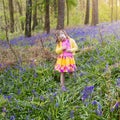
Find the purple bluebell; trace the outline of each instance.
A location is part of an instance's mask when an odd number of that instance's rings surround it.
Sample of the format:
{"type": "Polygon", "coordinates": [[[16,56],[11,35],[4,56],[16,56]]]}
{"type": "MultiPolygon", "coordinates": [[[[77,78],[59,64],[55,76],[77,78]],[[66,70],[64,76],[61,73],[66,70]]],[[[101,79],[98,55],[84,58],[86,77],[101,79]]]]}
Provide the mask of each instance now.
{"type": "Polygon", "coordinates": [[[9,101],[11,100],[12,96],[8,95],[7,98],[9,101]]]}
{"type": "Polygon", "coordinates": [[[95,99],[92,103],[92,105],[97,105],[97,101],[95,99]]]}
{"type": "Polygon", "coordinates": [[[55,107],[59,107],[59,103],[57,102],[55,105],[55,107]]]}
{"type": "Polygon", "coordinates": [[[4,106],[2,109],[2,112],[7,112],[6,108],[4,106]]]}
{"type": "Polygon", "coordinates": [[[2,91],[0,88],[0,93],[1,95],[2,91]]]}
{"type": "Polygon", "coordinates": [[[97,107],[97,109],[95,111],[96,114],[100,116],[102,116],[102,107],[100,103],[95,100],[92,102],[92,105],[96,105],[97,107]]]}
{"type": "Polygon", "coordinates": [[[57,94],[57,92],[54,92],[53,94],[54,98],[57,94]]]}
{"type": "Polygon", "coordinates": [[[115,111],[114,110],[119,108],[120,104],[120,102],[116,102],[116,104],[111,108],[111,112],[115,111]]]}
{"type": "Polygon", "coordinates": [[[81,77],[85,74],[83,72],[80,72],[80,77],[81,77]]]}
{"type": "Polygon", "coordinates": [[[10,116],[10,120],[15,120],[15,116],[10,116]]]}
{"type": "Polygon", "coordinates": [[[117,86],[120,87],[120,78],[118,78],[117,81],[117,86]]]}
{"type": "Polygon", "coordinates": [[[73,119],[74,117],[74,110],[71,110],[70,113],[70,118],[73,119]]]}
{"type": "Polygon", "coordinates": [[[21,94],[21,90],[19,88],[17,92],[19,96],[21,94]]]}
{"type": "Polygon", "coordinates": [[[95,113],[99,116],[102,116],[102,110],[101,112],[98,108],[96,111],[95,109],[95,113]]]}
{"type": "Polygon", "coordinates": [[[45,100],[44,96],[41,95],[40,98],[40,100],[44,101],[45,100]]]}
{"type": "Polygon", "coordinates": [[[2,68],[2,64],[0,64],[0,68],[2,68]]]}
{"type": "Polygon", "coordinates": [[[87,86],[87,88],[86,86],[82,92],[82,101],[84,101],[90,96],[94,89],[94,86],[87,86]]]}

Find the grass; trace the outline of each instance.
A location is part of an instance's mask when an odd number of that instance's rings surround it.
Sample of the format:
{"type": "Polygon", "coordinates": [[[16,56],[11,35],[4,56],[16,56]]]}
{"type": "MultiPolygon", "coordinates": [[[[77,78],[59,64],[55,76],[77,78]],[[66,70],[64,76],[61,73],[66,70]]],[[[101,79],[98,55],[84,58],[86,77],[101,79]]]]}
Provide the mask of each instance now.
{"type": "MultiPolygon", "coordinates": [[[[79,47],[79,52],[77,52],[75,56],[77,68],[77,70],[74,74],[72,79],[70,79],[69,74],[66,74],[65,84],[67,88],[67,92],[62,92],[60,87],[59,74],[58,72],[54,71],[55,58],[49,57],[50,53],[54,55],[53,49],[55,46],[54,35],[44,36],[44,46],[46,51],[46,55],[42,56],[42,62],[41,59],[41,50],[39,46],[37,50],[36,44],[32,45],[25,46],[21,46],[18,44],[14,46],[16,51],[21,54],[22,58],[32,58],[33,61],[24,63],[22,66],[18,64],[7,68],[0,71],[0,101],[1,99],[0,108],[1,112],[0,117],[1,120],[60,120],[108,120],[110,119],[115,120],[120,119],[120,115],[119,111],[120,107],[120,63],[119,65],[120,59],[119,53],[120,43],[118,31],[120,29],[115,29],[118,24],[113,24],[103,26],[102,30],[104,30],[102,34],[102,42],[97,28],[98,27],[88,27],[72,29],[68,29],[67,31],[76,41],[79,47]],[[109,27],[115,32],[108,33],[109,27]],[[34,53],[35,52],[39,53],[37,57],[33,57],[34,53]]],[[[2,62],[0,66],[3,66],[2,62]]],[[[9,49],[8,52],[9,55],[9,49]]]]}

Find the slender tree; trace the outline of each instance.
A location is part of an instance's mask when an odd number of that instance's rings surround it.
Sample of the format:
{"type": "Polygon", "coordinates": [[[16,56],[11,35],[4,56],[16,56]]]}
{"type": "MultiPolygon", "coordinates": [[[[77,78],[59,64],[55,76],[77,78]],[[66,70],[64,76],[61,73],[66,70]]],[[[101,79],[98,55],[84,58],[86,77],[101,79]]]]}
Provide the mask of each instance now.
{"type": "Polygon", "coordinates": [[[5,30],[6,40],[9,47],[15,58],[18,63],[18,60],[19,62],[18,57],[11,44],[10,44],[8,32],[8,28],[7,17],[5,9],[5,2],[6,1],[2,0],[3,5],[4,15],[5,26],[5,30]]]}
{"type": "Polygon", "coordinates": [[[25,32],[25,36],[27,37],[31,37],[31,24],[32,10],[32,0],[26,0],[26,19],[25,32]]]}
{"type": "Polygon", "coordinates": [[[33,7],[33,24],[32,29],[33,31],[38,24],[37,19],[37,0],[34,0],[33,7]]]}
{"type": "Polygon", "coordinates": [[[116,22],[118,18],[118,0],[116,0],[116,22]]]}
{"type": "Polygon", "coordinates": [[[84,24],[89,24],[89,20],[90,10],[90,0],[86,0],[86,11],[84,24]]]}
{"type": "MultiPolygon", "coordinates": [[[[17,0],[16,1],[18,8],[18,9],[20,16],[23,16],[22,9],[22,5],[19,3],[23,3],[20,1],[20,2],[17,0]]],[[[21,27],[23,31],[24,29],[24,23],[25,22],[21,21],[21,27]]]]}
{"type": "Polygon", "coordinates": [[[50,31],[50,23],[49,10],[49,0],[45,0],[45,29],[47,32],[48,34],[50,31]]]}
{"type": "Polygon", "coordinates": [[[91,25],[95,25],[98,24],[98,0],[92,0],[92,21],[91,25]]]}
{"type": "Polygon", "coordinates": [[[57,29],[64,29],[64,14],[65,4],[65,0],[58,0],[58,16],[57,25],[57,29]]]}
{"type": "Polygon", "coordinates": [[[111,0],[111,22],[113,22],[113,0],[111,0]]]}
{"type": "Polygon", "coordinates": [[[76,0],[66,0],[66,8],[67,20],[67,25],[69,25],[70,13],[70,9],[73,7],[71,6],[76,6],[77,4],[76,0]]]}
{"type": "Polygon", "coordinates": [[[57,0],[54,0],[54,17],[57,18],[57,0]]]}
{"type": "Polygon", "coordinates": [[[67,12],[67,25],[69,25],[69,2],[70,1],[66,0],[66,4],[67,12]]]}
{"type": "Polygon", "coordinates": [[[14,31],[14,13],[13,0],[9,0],[9,6],[10,18],[10,32],[13,33],[14,31]]]}

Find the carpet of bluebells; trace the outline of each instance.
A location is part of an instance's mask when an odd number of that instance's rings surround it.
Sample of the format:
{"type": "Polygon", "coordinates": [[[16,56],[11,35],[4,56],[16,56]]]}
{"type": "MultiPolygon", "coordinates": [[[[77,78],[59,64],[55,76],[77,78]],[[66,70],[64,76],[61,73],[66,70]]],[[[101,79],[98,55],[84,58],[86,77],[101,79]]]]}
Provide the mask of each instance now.
{"type": "MultiPolygon", "coordinates": [[[[76,61],[77,69],[72,78],[71,78],[67,72],[66,77],[65,84],[68,91],[63,92],[60,87],[59,74],[58,72],[54,71],[54,61],[44,61],[44,63],[39,63],[37,66],[33,64],[29,65],[18,65],[10,67],[10,66],[0,72],[0,120],[111,120],[120,120],[120,22],[116,22],[112,23],[103,23],[99,25],[95,26],[82,26],[84,27],[66,29],[67,33],[76,40],[80,50],[85,49],[83,48],[91,46],[94,48],[82,53],[77,52],[75,56],[76,61]]],[[[44,46],[49,48],[51,52],[55,50],[55,39],[54,34],[39,34],[30,38],[26,38],[22,36],[13,39],[9,42],[14,46],[18,46],[22,49],[26,46],[34,46],[36,39],[41,38],[44,40],[44,46]]],[[[6,41],[0,41],[0,46],[8,48],[6,41]]],[[[0,67],[4,66],[0,62],[0,67]]]]}

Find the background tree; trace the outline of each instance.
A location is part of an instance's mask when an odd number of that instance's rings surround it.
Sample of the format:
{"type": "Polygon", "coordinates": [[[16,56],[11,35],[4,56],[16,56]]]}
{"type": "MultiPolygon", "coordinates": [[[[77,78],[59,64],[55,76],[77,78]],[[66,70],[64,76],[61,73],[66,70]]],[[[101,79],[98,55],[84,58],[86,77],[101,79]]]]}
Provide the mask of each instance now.
{"type": "Polygon", "coordinates": [[[49,10],[49,2],[50,4],[49,0],[45,0],[45,27],[44,27],[48,34],[50,31],[50,23],[49,10]]]}
{"type": "Polygon", "coordinates": [[[54,17],[57,18],[57,6],[58,8],[57,4],[57,0],[55,0],[53,1],[54,5],[53,4],[54,8],[54,17]]]}
{"type": "Polygon", "coordinates": [[[10,18],[10,32],[13,33],[14,31],[14,13],[13,0],[9,0],[9,6],[10,18]]]}
{"type": "Polygon", "coordinates": [[[57,25],[57,29],[64,29],[64,16],[65,4],[65,0],[58,0],[58,16],[57,25]]]}
{"type": "Polygon", "coordinates": [[[89,19],[90,7],[90,0],[86,0],[86,8],[85,19],[84,24],[89,24],[89,19]]]}
{"type": "Polygon", "coordinates": [[[75,0],[66,0],[66,11],[67,17],[66,15],[67,19],[67,27],[69,25],[70,15],[69,17],[70,12],[70,8],[71,10],[73,5],[75,7],[77,5],[77,1],[75,0]]]}
{"type": "Polygon", "coordinates": [[[113,0],[109,0],[111,1],[111,22],[113,22],[113,0]]]}
{"type": "Polygon", "coordinates": [[[91,25],[95,25],[98,24],[98,0],[92,0],[92,21],[91,25]]]}
{"type": "Polygon", "coordinates": [[[31,35],[31,24],[32,10],[32,0],[26,0],[26,20],[25,31],[25,35],[26,37],[30,37],[31,35]]]}
{"type": "MultiPolygon", "coordinates": [[[[20,2],[17,0],[16,1],[18,8],[18,10],[21,18],[23,16],[22,5],[22,4],[21,0],[20,1],[20,2]]],[[[24,22],[23,21],[19,21],[21,22],[21,27],[23,31],[24,29],[24,22]]]]}
{"type": "Polygon", "coordinates": [[[118,0],[116,0],[116,22],[118,18],[117,19],[118,13],[118,0]]]}
{"type": "Polygon", "coordinates": [[[5,26],[4,27],[6,39],[8,45],[16,60],[17,63],[18,61],[18,57],[11,44],[10,45],[9,34],[8,36],[9,32],[8,34],[8,28],[7,17],[5,9],[5,2],[6,1],[2,0],[4,13],[4,18],[5,26]]]}
{"type": "Polygon", "coordinates": [[[34,0],[33,3],[33,24],[32,29],[33,31],[38,24],[37,19],[37,0],[34,0]]]}

